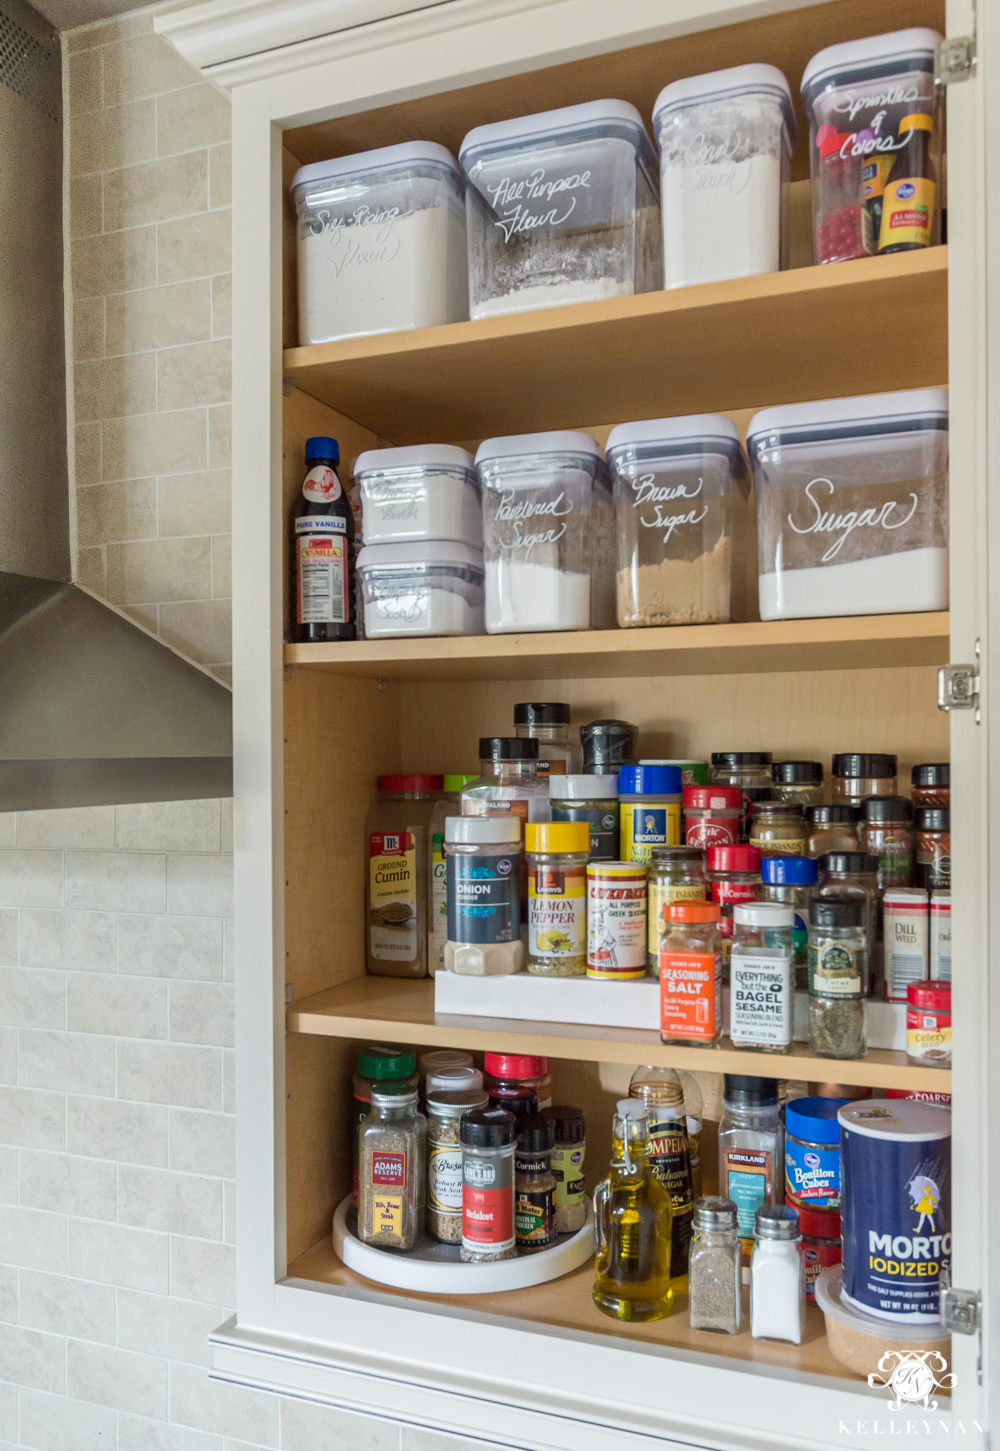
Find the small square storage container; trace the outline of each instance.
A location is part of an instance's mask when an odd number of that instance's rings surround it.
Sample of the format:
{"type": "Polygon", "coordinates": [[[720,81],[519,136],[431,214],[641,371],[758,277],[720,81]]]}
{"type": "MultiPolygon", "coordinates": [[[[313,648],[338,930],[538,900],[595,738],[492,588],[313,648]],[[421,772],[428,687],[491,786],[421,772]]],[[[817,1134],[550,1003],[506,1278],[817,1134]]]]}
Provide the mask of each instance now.
{"type": "Polygon", "coordinates": [[[488,439],[477,449],[476,462],[482,488],[486,598],[486,629],[488,633],[553,631],[611,627],[614,623],[614,533],[610,479],[599,447],[588,434],[560,431],[488,439]]]}
{"type": "Polygon", "coordinates": [[[777,271],[787,265],[787,203],[791,148],[796,133],[790,88],[781,70],[768,64],[750,64],[677,81],[663,89],[654,106],[653,127],[659,144],[665,289],[777,271]]]}
{"type": "Polygon", "coordinates": [[[478,318],[651,291],[662,285],[658,182],[653,148],[638,111],[628,103],[607,99],[475,128],[463,140],[459,158],[467,179],[470,316],[478,318]]]}
{"type": "Polygon", "coordinates": [[[444,324],[468,318],[464,185],[456,160],[444,147],[432,142],[412,142],[304,166],[294,174],[291,190],[298,217],[298,296],[300,344],[307,345],[346,337],[444,324]]]}
{"type": "Polygon", "coordinates": [[[948,608],[948,399],[946,389],[925,389],[771,408],[754,415],[746,439],[755,479],[761,620],[941,610],[948,608]]]}
{"type": "Polygon", "coordinates": [[[447,541],[366,545],[358,554],[357,565],[364,605],[365,634],[368,638],[411,636],[483,634],[484,575],[482,553],[463,544],[447,541]]]}
{"type": "Polygon", "coordinates": [[[353,477],[361,500],[363,537],[366,545],[432,539],[460,542],[477,549],[482,549],[482,526],[479,483],[472,454],[451,445],[420,445],[363,452],[354,462],[353,477]]]}
{"type": "Polygon", "coordinates": [[[621,627],[727,622],[730,618],[732,538],[732,492],[735,479],[746,485],[746,470],[737,430],[729,419],[715,415],[696,415],[623,424],[612,430],[605,449],[613,478],[617,549],[617,619],[621,627]]]}
{"type": "Polygon", "coordinates": [[[807,63],[800,88],[809,123],[814,252],[816,263],[837,262],[874,254],[916,249],[939,241],[939,198],[936,183],[940,168],[941,124],[934,79],[934,51],[941,38],[933,29],[913,28],[828,47],[807,63]]]}

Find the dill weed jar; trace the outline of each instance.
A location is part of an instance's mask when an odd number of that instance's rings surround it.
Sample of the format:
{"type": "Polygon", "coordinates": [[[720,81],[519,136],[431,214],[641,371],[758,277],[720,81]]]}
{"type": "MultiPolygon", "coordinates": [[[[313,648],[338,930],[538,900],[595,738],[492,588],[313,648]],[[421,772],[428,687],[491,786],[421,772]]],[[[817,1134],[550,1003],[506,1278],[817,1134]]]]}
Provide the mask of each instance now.
{"type": "Polygon", "coordinates": [[[647,961],[649,968],[655,970],[658,964],[660,934],[662,930],[664,909],[673,901],[704,900],[707,894],[707,883],[704,866],[704,854],[700,849],[686,846],[654,847],[648,875],[647,900],[648,927],[647,944],[647,961]]]}
{"type": "Polygon", "coordinates": [[[485,1108],[488,1102],[485,1092],[480,1089],[472,1088],[453,1092],[429,1092],[426,1099],[427,1121],[427,1191],[426,1226],[428,1233],[444,1243],[460,1243],[462,1238],[462,1152],[460,1136],[461,1119],[466,1113],[485,1108]]]}
{"type": "Polygon", "coordinates": [[[427,1120],[418,1108],[416,1087],[408,1089],[397,1080],[373,1084],[371,1095],[371,1111],[360,1129],[360,1171],[358,1233],[363,1242],[381,1248],[412,1249],[423,1233],[425,1212],[425,1171],[427,1120]]]}
{"type": "Polygon", "coordinates": [[[590,843],[590,826],[585,822],[529,823],[525,828],[525,842],[528,870],[528,922],[527,969],[530,974],[558,977],[585,977],[587,959],[586,872],[590,843]]]}
{"type": "Polygon", "coordinates": [[[864,900],[855,896],[825,896],[814,898],[809,907],[809,1044],[811,1052],[821,1057],[849,1060],[864,1057],[867,1050],[864,994],[868,976],[868,948],[864,900]]]}

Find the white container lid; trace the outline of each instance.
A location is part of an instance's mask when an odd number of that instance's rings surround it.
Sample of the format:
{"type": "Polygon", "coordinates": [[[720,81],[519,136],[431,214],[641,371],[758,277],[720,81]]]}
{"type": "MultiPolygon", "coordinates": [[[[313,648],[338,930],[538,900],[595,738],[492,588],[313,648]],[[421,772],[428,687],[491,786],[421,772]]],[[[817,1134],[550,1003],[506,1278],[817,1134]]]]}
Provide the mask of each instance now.
{"type": "Polygon", "coordinates": [[[616,775],[570,774],[549,776],[549,798],[561,800],[617,799],[619,794],[619,779],[616,775]]]}
{"type": "Polygon", "coordinates": [[[836,438],[948,428],[948,389],[919,389],[848,398],[779,406],[765,409],[752,416],[747,433],[747,447],[752,456],[761,449],[776,446],[780,442],[821,441],[836,438]]]}
{"type": "Polygon", "coordinates": [[[807,106],[821,90],[858,81],[873,73],[881,73],[890,76],[914,69],[933,70],[934,52],[942,37],[936,31],[926,28],[911,28],[827,47],[811,58],[804,71],[800,89],[807,106]]]}
{"type": "Polygon", "coordinates": [[[474,473],[475,463],[472,455],[463,449],[453,445],[428,444],[422,445],[365,451],[354,460],[352,471],[356,479],[360,474],[392,471],[445,470],[461,470],[474,473]]]}
{"type": "Polygon", "coordinates": [[[766,927],[792,927],[795,914],[793,908],[777,903],[734,904],[734,922],[739,925],[766,927]]]}
{"type": "Polygon", "coordinates": [[[922,889],[912,888],[896,888],[886,890],[883,895],[883,905],[898,903],[909,905],[922,905],[926,907],[928,903],[928,892],[922,889]]]}
{"type": "Polygon", "coordinates": [[[870,1336],[879,1343],[890,1341],[921,1343],[950,1340],[950,1333],[937,1322],[919,1322],[911,1324],[905,1319],[879,1319],[856,1310],[842,1298],[842,1264],[825,1269],[815,1282],[816,1303],[823,1313],[847,1328],[870,1336]]]}
{"type": "Polygon", "coordinates": [[[459,160],[466,169],[474,162],[473,152],[514,149],[519,143],[542,140],[549,141],[566,134],[584,131],[599,136],[603,130],[610,134],[633,133],[633,142],[637,150],[644,149],[652,156],[652,146],[639,111],[631,104],[620,100],[607,99],[589,102],[475,127],[464,136],[459,152],[459,160]]]}
{"type": "Polygon", "coordinates": [[[653,125],[656,130],[660,119],[666,112],[727,96],[756,95],[775,96],[781,103],[787,128],[794,139],[796,129],[790,86],[784,74],[775,66],[762,63],[753,63],[681,79],[668,85],[659,93],[653,107],[653,125]]]}
{"type": "Polygon", "coordinates": [[[850,1103],[838,1111],[838,1121],[843,1128],[855,1133],[873,1138],[915,1142],[940,1140],[951,1137],[952,1127],[950,1106],[929,1103],[917,1100],[871,1099],[850,1103]]]}
{"type": "Polygon", "coordinates": [[[429,163],[447,168],[460,178],[461,174],[458,164],[450,152],[438,143],[427,141],[413,141],[305,165],[296,171],[291,184],[292,191],[302,186],[321,181],[338,181],[348,176],[429,163]]]}
{"type": "Polygon", "coordinates": [[[483,570],[483,556],[482,551],[457,542],[434,540],[414,541],[416,542],[379,543],[366,546],[359,551],[357,558],[357,568],[361,570],[385,567],[395,567],[407,565],[454,565],[483,570]]]}
{"type": "Polygon", "coordinates": [[[679,444],[690,446],[685,451],[696,453],[704,451],[706,444],[722,442],[728,451],[732,448],[739,449],[740,443],[738,430],[729,418],[719,415],[689,415],[676,417],[639,421],[621,424],[613,428],[607,439],[605,451],[609,458],[613,451],[629,446],[662,444],[672,452],[680,452],[675,446],[679,444]]]}
{"type": "Polygon", "coordinates": [[[601,450],[594,439],[585,433],[565,430],[506,436],[488,439],[480,444],[475,457],[476,466],[495,459],[513,457],[524,457],[542,454],[574,454],[602,458],[601,450]]]}
{"type": "Polygon", "coordinates": [[[520,815],[508,815],[486,816],[474,815],[470,816],[447,817],[445,823],[445,841],[461,844],[515,844],[520,842],[522,821],[520,815]]]}

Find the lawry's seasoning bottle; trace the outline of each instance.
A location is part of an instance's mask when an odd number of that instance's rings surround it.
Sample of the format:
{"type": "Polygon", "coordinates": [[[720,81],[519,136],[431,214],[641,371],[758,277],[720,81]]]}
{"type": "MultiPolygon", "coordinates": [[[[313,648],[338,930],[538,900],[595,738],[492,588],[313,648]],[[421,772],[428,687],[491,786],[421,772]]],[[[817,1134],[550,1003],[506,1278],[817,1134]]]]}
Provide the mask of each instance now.
{"type": "Polygon", "coordinates": [[[294,522],[295,556],[293,576],[295,580],[294,638],[301,643],[356,639],[355,518],[350,500],[337,473],[340,457],[338,440],[324,436],[307,439],[305,446],[306,475],[302,490],[304,504],[294,522]]]}

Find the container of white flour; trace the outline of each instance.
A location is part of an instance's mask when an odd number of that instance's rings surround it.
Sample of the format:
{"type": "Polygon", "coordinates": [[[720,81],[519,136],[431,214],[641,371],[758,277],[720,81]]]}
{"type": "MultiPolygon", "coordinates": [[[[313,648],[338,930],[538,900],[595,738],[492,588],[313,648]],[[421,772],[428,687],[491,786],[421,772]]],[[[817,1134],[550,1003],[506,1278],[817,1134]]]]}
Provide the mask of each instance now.
{"type": "Polygon", "coordinates": [[[746,439],[755,479],[761,620],[941,610],[948,608],[948,395],[945,389],[925,389],[771,408],[754,415],[746,439]]]}
{"type": "Polygon", "coordinates": [[[463,140],[459,158],[467,180],[470,316],[480,318],[652,291],[662,286],[658,183],[654,152],[639,112],[628,103],[607,99],[474,128],[463,140]]]}
{"type": "Polygon", "coordinates": [[[365,633],[367,638],[483,634],[483,561],[481,551],[451,541],[423,541],[418,543],[368,544],[358,553],[357,568],[363,597],[365,633]]]}
{"type": "Polygon", "coordinates": [[[481,550],[483,541],[479,483],[472,455],[457,446],[432,444],[366,451],[354,461],[353,476],[362,504],[363,532],[365,545],[423,540],[453,540],[481,550]]]}
{"type": "Polygon", "coordinates": [[[432,142],[412,142],[304,166],[295,173],[291,190],[298,217],[298,291],[300,344],[307,345],[352,336],[425,327],[467,319],[468,307],[464,184],[456,161],[444,147],[432,142]]]}
{"type": "Polygon", "coordinates": [[[476,463],[482,488],[486,603],[485,618],[487,633],[510,633],[608,628],[614,625],[614,544],[613,513],[609,475],[598,445],[588,434],[560,431],[488,439],[478,448],[476,463]]]}
{"type": "Polygon", "coordinates": [[[660,150],[664,264],[664,287],[671,288],[771,272],[787,266],[787,202],[791,148],[796,134],[790,87],[782,72],[769,64],[750,64],[677,81],[663,89],[654,106],[653,123],[660,150]]]}
{"type": "Polygon", "coordinates": [[[734,482],[746,484],[746,470],[737,430],[729,419],[718,415],[697,415],[620,424],[609,434],[606,451],[613,478],[617,549],[617,618],[621,627],[727,622],[731,616],[732,498],[734,482]]]}

